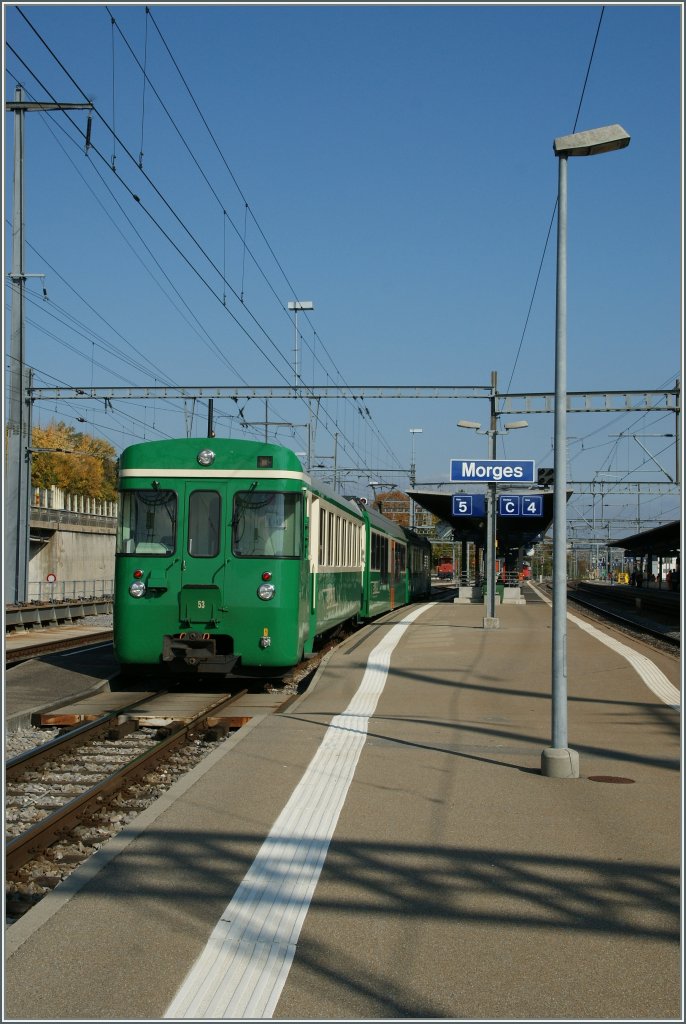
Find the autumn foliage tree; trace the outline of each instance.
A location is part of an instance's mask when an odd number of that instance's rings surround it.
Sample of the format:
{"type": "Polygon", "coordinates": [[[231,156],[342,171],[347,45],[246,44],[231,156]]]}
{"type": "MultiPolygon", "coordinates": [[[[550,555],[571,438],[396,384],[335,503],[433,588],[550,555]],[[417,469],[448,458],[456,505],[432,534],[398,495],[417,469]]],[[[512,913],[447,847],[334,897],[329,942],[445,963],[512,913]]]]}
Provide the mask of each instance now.
{"type": "Polygon", "coordinates": [[[34,427],[32,433],[32,446],[34,450],[32,461],[32,483],[34,487],[48,488],[54,485],[71,494],[78,494],[101,500],[115,500],[117,496],[117,461],[115,449],[109,442],[79,431],[63,422],[52,421],[45,427],[34,427]]]}

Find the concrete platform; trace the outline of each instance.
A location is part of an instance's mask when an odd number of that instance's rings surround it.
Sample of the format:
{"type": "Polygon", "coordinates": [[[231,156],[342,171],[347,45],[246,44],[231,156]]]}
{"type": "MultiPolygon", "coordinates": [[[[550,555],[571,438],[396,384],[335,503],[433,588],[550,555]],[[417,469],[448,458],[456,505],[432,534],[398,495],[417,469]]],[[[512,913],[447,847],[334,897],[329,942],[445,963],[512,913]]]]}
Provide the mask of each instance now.
{"type": "Polygon", "coordinates": [[[622,636],[606,643],[574,613],[569,630],[569,742],[580,754],[580,779],[550,779],[540,775],[541,751],[550,745],[550,608],[527,588],[527,604],[499,606],[500,629],[482,629],[483,607],[449,602],[429,606],[411,621],[411,610],[398,610],[344,643],[325,663],[309,690],[281,715],[256,717],[6,933],[5,1019],[154,1019],[181,1016],[179,998],[199,972],[206,979],[186,1002],[187,1017],[244,1019],[681,1019],[680,903],[679,884],[681,817],[678,661],[649,651],[622,636]],[[221,966],[243,914],[246,924],[233,961],[221,966]],[[201,970],[212,933],[214,969],[201,970]],[[252,904],[239,902],[250,880],[252,904]],[[268,965],[282,956],[276,981],[268,965]]]}

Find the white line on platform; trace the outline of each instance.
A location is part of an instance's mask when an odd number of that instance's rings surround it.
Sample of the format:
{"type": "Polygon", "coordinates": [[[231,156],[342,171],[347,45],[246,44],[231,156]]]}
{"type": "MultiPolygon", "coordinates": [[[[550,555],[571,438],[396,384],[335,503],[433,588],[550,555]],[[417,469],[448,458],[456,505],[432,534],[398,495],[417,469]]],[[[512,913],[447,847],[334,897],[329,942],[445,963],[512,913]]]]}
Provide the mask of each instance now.
{"type": "Polygon", "coordinates": [[[362,681],[346,710],[333,718],[320,746],[211,935],[206,946],[166,1011],[165,1018],[221,1019],[270,1018],[275,1009],[290,970],[299,936],[342,808],[367,736],[368,720],[374,712],[386,682],[391,654],[408,626],[433,604],[417,607],[389,630],[384,639],[371,651],[362,681]]]}
{"type": "MultiPolygon", "coordinates": [[[[676,711],[680,711],[680,692],[650,659],[586,622],[568,613],[567,618],[576,625],[607,646],[624,657],[632,665],[643,681],[659,699],[676,711]]],[[[546,603],[552,607],[552,602],[531,583],[532,588],[546,603]]]]}

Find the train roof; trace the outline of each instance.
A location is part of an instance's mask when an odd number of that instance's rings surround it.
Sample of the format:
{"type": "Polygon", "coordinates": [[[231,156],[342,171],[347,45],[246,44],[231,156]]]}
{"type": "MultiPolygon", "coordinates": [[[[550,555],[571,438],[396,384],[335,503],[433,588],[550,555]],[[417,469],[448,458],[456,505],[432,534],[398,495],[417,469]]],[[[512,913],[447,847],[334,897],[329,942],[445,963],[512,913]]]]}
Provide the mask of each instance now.
{"type": "Polygon", "coordinates": [[[271,468],[305,474],[302,464],[294,452],[283,446],[253,440],[228,438],[180,438],[139,443],[125,448],[120,457],[120,470],[135,469],[198,469],[198,456],[201,452],[209,450],[215,455],[212,465],[212,470],[231,469],[266,469],[271,468]],[[261,458],[266,464],[261,465],[257,460],[261,458]]]}
{"type": "Polygon", "coordinates": [[[178,438],[143,442],[127,447],[120,456],[120,475],[124,477],[139,476],[141,470],[167,475],[182,476],[186,474],[197,476],[204,468],[209,473],[221,475],[222,471],[231,472],[255,471],[268,477],[270,469],[289,476],[293,479],[301,478],[303,483],[325,498],[349,510],[389,536],[421,543],[422,538],[368,506],[359,498],[342,495],[326,484],[306,472],[298,456],[290,448],[266,442],[239,438],[178,438]],[[209,451],[213,456],[211,463],[200,462],[198,456],[209,451]]]}

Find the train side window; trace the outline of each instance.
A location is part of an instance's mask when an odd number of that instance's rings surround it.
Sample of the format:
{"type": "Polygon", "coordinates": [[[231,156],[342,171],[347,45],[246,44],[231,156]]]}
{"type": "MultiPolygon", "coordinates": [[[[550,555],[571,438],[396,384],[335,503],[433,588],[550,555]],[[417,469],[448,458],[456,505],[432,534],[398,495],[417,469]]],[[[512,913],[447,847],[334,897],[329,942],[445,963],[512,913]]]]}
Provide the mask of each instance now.
{"type": "Polygon", "coordinates": [[[327,551],[327,565],[331,566],[335,565],[334,542],[334,513],[329,510],[328,515],[327,551]]]}
{"type": "Polygon", "coordinates": [[[322,565],[326,564],[325,560],[326,548],[326,524],[327,514],[325,509],[321,508],[320,511],[320,523],[319,546],[319,564],[322,565]]]}
{"type": "Polygon", "coordinates": [[[189,499],[188,514],[188,553],[194,557],[214,557],[219,553],[220,547],[221,500],[218,492],[203,490],[191,492],[189,499]]]}

